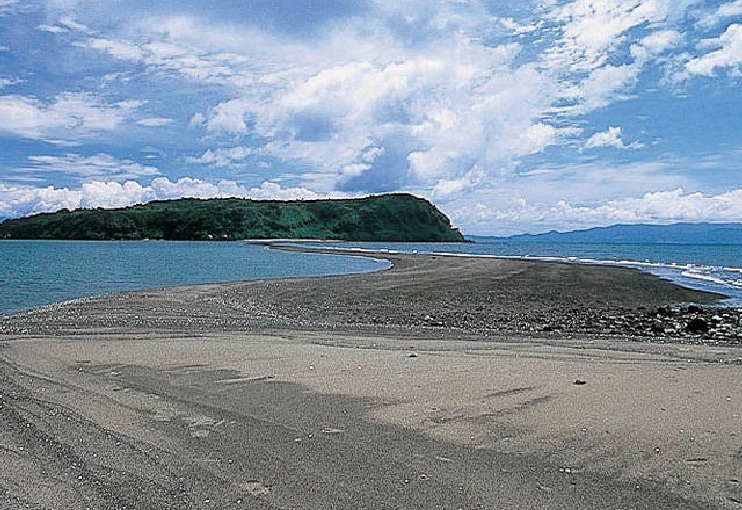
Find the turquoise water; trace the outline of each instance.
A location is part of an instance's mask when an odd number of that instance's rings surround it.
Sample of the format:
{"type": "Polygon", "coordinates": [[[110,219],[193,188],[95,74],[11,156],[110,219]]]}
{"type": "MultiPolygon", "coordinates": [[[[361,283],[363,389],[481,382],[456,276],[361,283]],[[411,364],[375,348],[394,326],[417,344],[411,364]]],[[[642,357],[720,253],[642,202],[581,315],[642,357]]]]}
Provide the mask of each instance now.
{"type": "Polygon", "coordinates": [[[614,243],[554,243],[501,241],[470,243],[321,243],[321,247],[370,252],[375,258],[321,255],[269,250],[262,246],[236,242],[160,242],[0,241],[0,313],[7,313],[70,299],[119,291],[181,285],[296,276],[315,276],[373,271],[388,267],[382,256],[389,252],[447,253],[456,255],[501,256],[565,261],[575,263],[594,263],[635,267],[694,288],[719,292],[729,295],[731,299],[723,304],[742,307],[742,244],[708,245],[692,244],[614,243]]]}
{"type": "Polygon", "coordinates": [[[364,257],[328,256],[269,250],[262,246],[233,242],[159,242],[9,241],[0,241],[0,314],[77,298],[120,291],[170,286],[296,276],[315,276],[373,271],[389,267],[385,261],[364,257]]]}

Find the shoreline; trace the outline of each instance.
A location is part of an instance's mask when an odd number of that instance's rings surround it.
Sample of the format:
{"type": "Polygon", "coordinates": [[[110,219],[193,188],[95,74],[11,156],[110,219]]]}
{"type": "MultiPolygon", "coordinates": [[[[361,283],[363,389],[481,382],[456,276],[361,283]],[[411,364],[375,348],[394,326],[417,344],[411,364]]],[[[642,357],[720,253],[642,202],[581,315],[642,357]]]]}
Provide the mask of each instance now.
{"type": "MultiPolygon", "coordinates": [[[[344,329],[373,331],[450,329],[459,333],[489,337],[518,336],[611,338],[620,337],[635,341],[671,341],[685,343],[739,343],[742,339],[742,309],[718,305],[723,295],[687,288],[638,269],[600,265],[490,257],[388,254],[382,259],[391,262],[391,268],[371,272],[330,276],[278,278],[146,289],[81,298],[0,316],[0,334],[58,334],[65,331],[83,331],[87,328],[129,330],[156,328],[181,331],[242,330],[273,328],[344,329]],[[200,319],[180,320],[173,316],[159,317],[148,310],[174,306],[180,294],[188,297],[180,309],[186,317],[196,316],[200,319]],[[80,310],[92,312],[91,317],[80,316],[80,310]]],[[[280,246],[271,249],[324,254],[322,249],[280,246]]]]}
{"type": "Polygon", "coordinates": [[[652,321],[683,321],[672,309],[675,299],[711,303],[718,297],[686,289],[636,270],[526,261],[394,255],[392,270],[354,275],[240,282],[131,292],[71,302],[0,317],[0,464],[3,468],[0,496],[4,509],[137,508],[379,509],[473,508],[636,509],[738,509],[742,498],[741,399],[737,392],[742,362],[742,345],[736,340],[667,334],[659,336],[603,331],[611,321],[637,327],[648,313],[652,321]],[[562,329],[519,328],[520,324],[542,324],[546,318],[562,329]]]}
{"type": "MultiPolygon", "coordinates": [[[[742,308],[742,295],[730,288],[730,284],[717,281],[713,277],[683,274],[683,271],[696,270],[711,266],[695,263],[655,262],[635,260],[628,258],[624,260],[575,256],[535,255],[507,255],[443,252],[423,252],[420,254],[427,255],[458,257],[469,257],[556,263],[563,263],[635,269],[669,281],[672,283],[698,291],[722,296],[717,306],[724,308],[742,308]],[[673,271],[681,274],[672,275],[673,271]]],[[[418,255],[418,250],[414,249],[409,253],[392,249],[385,249],[308,246],[293,246],[282,243],[291,243],[300,245],[305,242],[312,244],[332,243],[341,241],[272,240],[265,240],[259,243],[272,249],[310,253],[319,253],[331,255],[364,256],[372,257],[398,254],[403,255],[418,255]]],[[[719,266],[724,270],[742,272],[742,268],[719,266]]],[[[470,243],[477,244],[476,240],[470,243]]]]}
{"type": "MultiPolygon", "coordinates": [[[[514,255],[477,254],[449,252],[424,252],[420,255],[428,255],[469,258],[486,258],[532,262],[564,263],[581,265],[635,269],[669,281],[677,285],[698,291],[719,295],[721,299],[713,306],[721,310],[731,310],[742,308],[742,295],[722,283],[709,284],[714,278],[701,276],[676,275],[657,270],[663,268],[672,271],[706,267],[693,264],[657,264],[628,260],[620,261],[612,259],[601,260],[592,258],[514,255]]],[[[392,249],[374,249],[310,246],[306,245],[292,246],[283,243],[305,243],[316,244],[317,240],[262,239],[260,240],[244,240],[234,244],[246,244],[250,246],[263,246],[274,250],[314,254],[323,254],[342,257],[362,257],[380,262],[388,262],[388,256],[418,254],[416,249],[409,253],[392,249]]],[[[113,295],[123,292],[134,292],[171,287],[180,287],[190,285],[226,283],[244,281],[236,275],[232,280],[221,279],[215,282],[201,281],[194,283],[170,283],[138,288],[101,290],[94,294],[59,296],[59,301],[71,301],[104,295],[113,295]]],[[[0,312],[0,316],[27,311],[40,307],[53,306],[57,301],[44,303],[38,303],[20,308],[13,308],[0,312]]],[[[359,272],[383,271],[388,268],[376,268],[359,272]]],[[[266,279],[266,277],[247,277],[251,280],[266,279]]],[[[269,278],[293,278],[283,275],[269,278]]],[[[349,272],[336,275],[341,276],[357,273],[349,272]]],[[[336,241],[324,241],[331,244],[336,241]]]]}

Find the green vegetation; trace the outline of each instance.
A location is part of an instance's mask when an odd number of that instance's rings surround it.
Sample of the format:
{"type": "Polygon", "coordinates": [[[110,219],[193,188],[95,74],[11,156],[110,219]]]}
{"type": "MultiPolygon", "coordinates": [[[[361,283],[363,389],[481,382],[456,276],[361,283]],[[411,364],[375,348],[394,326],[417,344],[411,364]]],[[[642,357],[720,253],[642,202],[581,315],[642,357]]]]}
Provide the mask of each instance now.
{"type": "Polygon", "coordinates": [[[365,241],[463,241],[463,235],[451,226],[447,217],[428,201],[408,194],[390,194],[359,199],[295,201],[258,201],[242,199],[184,199],[151,202],[147,204],[117,209],[80,209],[73,211],[64,210],[53,213],[43,213],[20,219],[8,219],[0,223],[0,238],[25,239],[114,240],[164,239],[169,240],[306,239],[323,239],[365,241]]]}

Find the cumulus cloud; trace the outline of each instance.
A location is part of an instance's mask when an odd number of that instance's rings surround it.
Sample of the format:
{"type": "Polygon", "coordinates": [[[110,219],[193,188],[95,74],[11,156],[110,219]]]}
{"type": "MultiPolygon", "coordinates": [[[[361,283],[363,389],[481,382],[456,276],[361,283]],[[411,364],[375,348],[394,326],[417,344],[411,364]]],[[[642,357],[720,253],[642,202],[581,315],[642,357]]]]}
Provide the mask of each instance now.
{"type": "MultiPolygon", "coordinates": [[[[454,178],[477,165],[497,175],[512,164],[509,159],[537,152],[557,141],[561,133],[540,117],[553,99],[552,83],[532,66],[514,65],[521,48],[516,44],[482,45],[467,37],[442,39],[429,47],[411,49],[380,25],[370,34],[366,27],[335,27],[311,48],[248,29],[249,38],[235,27],[221,26],[219,31],[197,19],[180,16],[158,20],[157,27],[145,25],[162,36],[157,40],[138,43],[98,38],[82,43],[120,59],[141,61],[156,70],[174,72],[187,79],[205,83],[223,83],[234,87],[234,96],[193,115],[190,126],[203,128],[209,138],[257,137],[265,142],[259,149],[268,156],[337,177],[328,186],[335,187],[376,170],[376,159],[367,156],[374,147],[385,153],[385,164],[395,157],[399,181],[436,183],[440,178],[454,178]]],[[[430,10],[423,18],[427,29],[445,35],[453,22],[463,30],[471,29],[481,12],[453,2],[443,7],[455,11],[443,27],[441,14],[430,10]]],[[[422,5],[403,9],[404,19],[421,13],[422,5]]],[[[388,15],[402,14],[396,6],[382,4],[388,15]]]]}
{"type": "MultiPolygon", "coordinates": [[[[602,176],[610,187],[571,174],[581,159],[601,159],[609,168],[612,161],[643,158],[642,143],[625,137],[621,129],[627,115],[648,115],[641,123],[642,136],[665,142],[653,114],[673,92],[659,89],[680,83],[665,79],[682,67],[683,78],[740,74],[742,24],[728,22],[742,11],[742,0],[728,1],[709,7],[699,0],[550,0],[518,7],[505,3],[451,0],[438,2],[379,0],[348,9],[337,4],[290,30],[265,21],[288,5],[268,7],[253,15],[247,8],[228,13],[219,2],[205,11],[194,2],[95,2],[91,0],[48,0],[46,15],[27,22],[32,37],[57,44],[55,51],[71,65],[51,79],[74,80],[76,92],[31,93],[32,84],[22,84],[23,95],[0,95],[0,130],[4,135],[64,144],[87,144],[95,136],[116,131],[120,154],[134,154],[143,146],[157,146],[159,169],[138,165],[122,156],[110,165],[94,156],[46,156],[29,160],[32,171],[58,171],[92,183],[131,183],[128,190],[107,186],[113,195],[135,197],[141,178],[185,163],[212,176],[212,180],[156,180],[141,186],[143,196],[166,197],[176,193],[211,194],[221,193],[277,195],[288,192],[277,184],[283,176],[299,187],[286,194],[412,190],[441,202],[476,224],[491,211],[505,214],[501,204],[510,204],[514,216],[537,222],[527,211],[539,210],[545,217],[560,212],[555,196],[576,210],[621,196],[642,196],[650,184],[658,189],[676,189],[693,181],[652,179],[621,180],[621,175],[602,176]],[[250,163],[259,166],[258,157],[272,162],[259,172],[274,182],[257,189],[243,189],[236,182],[217,180],[250,163]],[[520,192],[537,175],[553,175],[540,197],[520,192]],[[632,100],[650,90],[656,103],[632,100]],[[138,93],[148,99],[146,115],[139,111],[138,93]],[[576,193],[594,185],[590,200],[576,193]],[[512,190],[511,196],[491,194],[497,188],[512,190]],[[187,127],[174,120],[191,118],[187,127]],[[542,163],[557,158],[552,168],[542,163]]],[[[0,0],[0,7],[19,8],[18,1],[0,0]]],[[[55,82],[44,91],[72,89],[55,82]]]]}
{"type": "Polygon", "coordinates": [[[597,205],[583,205],[567,200],[559,200],[547,203],[532,203],[522,198],[512,199],[498,207],[486,202],[476,202],[470,207],[459,207],[450,212],[454,222],[471,225],[470,232],[495,233],[502,235],[521,233],[524,225],[529,225],[530,232],[543,232],[551,230],[569,230],[617,224],[631,224],[638,223],[661,224],[681,222],[737,222],[742,214],[742,189],[736,189],[714,195],[697,192],[687,192],[681,188],[675,190],[648,192],[641,196],[611,200],[597,205]]]}
{"type": "Polygon", "coordinates": [[[460,193],[468,189],[475,187],[485,179],[486,175],[482,169],[475,167],[459,178],[449,179],[441,179],[436,183],[431,192],[433,198],[446,198],[460,193]]]}
{"type": "MultiPolygon", "coordinates": [[[[116,59],[140,62],[156,73],[170,73],[201,84],[229,85],[232,96],[194,113],[189,124],[220,145],[250,139],[255,151],[297,167],[314,168],[327,189],[365,187],[393,171],[396,184],[465,190],[513,172],[521,158],[563,143],[579,131],[570,120],[629,97],[647,63],[682,42],[681,33],[667,26],[674,4],[669,0],[639,0],[635,2],[578,0],[571,2],[547,3],[539,8],[540,22],[490,15],[481,3],[443,2],[434,9],[423,3],[376,2],[378,22],[369,25],[360,19],[330,27],[310,45],[248,25],[221,23],[217,25],[189,15],[148,17],[138,25],[147,38],[135,39],[93,37],[77,43],[104,52],[116,59]],[[515,36],[539,37],[546,45],[542,54],[532,54],[512,39],[486,41],[480,36],[496,24],[515,36]],[[385,157],[368,159],[371,148],[381,148],[385,157]],[[473,170],[486,177],[471,180],[473,170]]],[[[239,162],[217,147],[189,160],[224,168],[239,162]]],[[[615,148],[639,147],[637,143],[620,146],[614,141],[615,148]]]]}
{"type": "Polygon", "coordinates": [[[619,149],[637,149],[643,146],[640,142],[636,141],[632,142],[628,145],[624,143],[621,127],[615,127],[611,126],[607,131],[594,133],[585,143],[585,148],[592,148],[613,147],[619,149]]]}
{"type": "Polygon", "coordinates": [[[209,133],[222,133],[242,135],[246,134],[248,130],[246,121],[254,107],[251,103],[249,97],[234,99],[220,103],[213,107],[209,112],[208,119],[199,111],[190,122],[194,125],[203,124],[209,133]]]}
{"type": "Polygon", "coordinates": [[[717,38],[704,40],[702,46],[705,48],[718,48],[714,50],[689,60],[685,67],[688,74],[693,75],[713,76],[718,71],[728,69],[734,74],[739,75],[742,70],[742,24],[730,24],[723,34],[717,38]]]}
{"type": "Polygon", "coordinates": [[[658,55],[673,47],[677,46],[682,41],[682,35],[676,30],[659,30],[642,38],[638,46],[640,46],[647,50],[652,55],[658,55]]]}
{"type": "Polygon", "coordinates": [[[737,0],[730,2],[723,3],[714,11],[704,10],[703,14],[700,19],[700,25],[707,27],[712,27],[721,23],[728,18],[742,15],[742,0],[737,0]]]}
{"type": "Polygon", "coordinates": [[[257,187],[247,188],[233,181],[222,180],[214,183],[195,178],[186,177],[173,181],[163,177],[154,178],[147,186],[135,181],[118,182],[106,181],[93,181],[84,183],[78,188],[58,188],[51,186],[40,188],[25,186],[16,186],[0,183],[0,216],[9,217],[18,217],[43,212],[53,212],[65,208],[69,209],[102,207],[106,208],[123,207],[158,200],[174,199],[182,197],[197,198],[228,198],[233,197],[259,199],[293,200],[346,197],[350,195],[335,192],[327,195],[320,195],[305,188],[283,188],[279,183],[265,182],[257,187]]]}

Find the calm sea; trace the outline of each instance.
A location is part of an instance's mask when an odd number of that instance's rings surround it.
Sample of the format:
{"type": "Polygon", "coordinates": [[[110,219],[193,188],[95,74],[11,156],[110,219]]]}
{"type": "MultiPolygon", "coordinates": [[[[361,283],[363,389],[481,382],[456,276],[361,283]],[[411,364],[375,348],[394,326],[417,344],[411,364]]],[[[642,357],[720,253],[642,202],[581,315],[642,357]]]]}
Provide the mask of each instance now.
{"type": "Polygon", "coordinates": [[[444,253],[462,255],[522,257],[583,263],[594,263],[635,267],[695,288],[720,292],[732,297],[725,305],[742,306],[742,244],[732,245],[597,243],[484,242],[472,243],[321,243],[324,248],[353,249],[360,253],[371,252],[374,258],[310,254],[287,252],[239,242],[160,242],[0,241],[0,314],[76,298],[121,291],[180,285],[297,276],[314,276],[374,271],[388,267],[382,256],[390,252],[444,253]]]}
{"type": "Polygon", "coordinates": [[[388,268],[388,263],[384,260],[362,257],[334,256],[286,252],[239,242],[176,242],[144,241],[140,242],[38,241],[0,240],[0,314],[77,298],[120,291],[159,287],[282,277],[331,275],[373,271],[388,268]]]}

